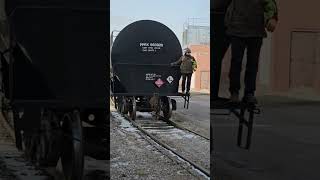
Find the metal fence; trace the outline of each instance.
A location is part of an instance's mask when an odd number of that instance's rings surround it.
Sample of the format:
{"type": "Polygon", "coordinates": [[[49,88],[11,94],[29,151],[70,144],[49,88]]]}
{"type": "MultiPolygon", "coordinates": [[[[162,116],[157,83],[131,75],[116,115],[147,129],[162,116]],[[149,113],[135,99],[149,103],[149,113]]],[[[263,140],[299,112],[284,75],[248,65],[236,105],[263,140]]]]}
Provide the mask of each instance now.
{"type": "Polygon", "coordinates": [[[210,25],[208,21],[200,18],[190,18],[184,23],[183,28],[183,40],[182,44],[184,47],[189,45],[192,44],[210,45],[210,25]]]}

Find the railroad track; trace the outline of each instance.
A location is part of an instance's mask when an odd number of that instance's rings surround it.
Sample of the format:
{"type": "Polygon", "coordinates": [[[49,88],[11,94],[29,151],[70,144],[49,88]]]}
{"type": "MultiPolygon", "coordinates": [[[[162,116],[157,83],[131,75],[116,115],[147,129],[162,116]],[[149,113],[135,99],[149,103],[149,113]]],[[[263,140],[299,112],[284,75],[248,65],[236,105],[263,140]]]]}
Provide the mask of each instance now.
{"type": "Polygon", "coordinates": [[[141,113],[137,112],[137,117],[135,121],[131,120],[127,115],[123,115],[116,111],[111,112],[111,114],[114,118],[121,116],[131,123],[135,127],[141,132],[146,135],[158,144],[170,152],[174,154],[187,163],[199,172],[208,179],[210,178],[210,140],[190,130],[183,128],[175,123],[169,121],[155,120],[150,113],[141,113]]]}

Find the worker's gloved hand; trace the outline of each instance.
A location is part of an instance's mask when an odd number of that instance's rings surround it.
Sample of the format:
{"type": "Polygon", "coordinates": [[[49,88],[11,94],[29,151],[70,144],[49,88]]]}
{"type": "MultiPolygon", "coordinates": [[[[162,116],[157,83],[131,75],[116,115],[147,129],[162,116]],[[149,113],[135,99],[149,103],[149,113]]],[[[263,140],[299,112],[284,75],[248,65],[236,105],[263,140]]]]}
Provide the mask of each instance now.
{"type": "Polygon", "coordinates": [[[273,18],[271,19],[267,22],[267,23],[266,27],[269,32],[273,32],[275,29],[277,24],[277,20],[273,18]]]}

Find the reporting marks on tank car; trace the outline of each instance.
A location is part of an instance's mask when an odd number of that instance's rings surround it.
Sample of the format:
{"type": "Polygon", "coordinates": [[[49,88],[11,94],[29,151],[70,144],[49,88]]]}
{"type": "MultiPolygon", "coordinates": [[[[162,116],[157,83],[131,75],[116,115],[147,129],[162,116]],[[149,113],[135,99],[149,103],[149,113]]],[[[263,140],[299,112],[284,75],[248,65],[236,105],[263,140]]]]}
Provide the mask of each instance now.
{"type": "Polygon", "coordinates": [[[147,73],[145,77],[145,80],[149,81],[153,81],[157,79],[155,78],[160,78],[161,76],[161,75],[154,73],[147,73]]]}
{"type": "Polygon", "coordinates": [[[140,42],[139,45],[141,49],[142,52],[157,52],[161,50],[164,46],[164,44],[163,43],[159,43],[153,42],[152,43],[146,42],[140,42]]]}

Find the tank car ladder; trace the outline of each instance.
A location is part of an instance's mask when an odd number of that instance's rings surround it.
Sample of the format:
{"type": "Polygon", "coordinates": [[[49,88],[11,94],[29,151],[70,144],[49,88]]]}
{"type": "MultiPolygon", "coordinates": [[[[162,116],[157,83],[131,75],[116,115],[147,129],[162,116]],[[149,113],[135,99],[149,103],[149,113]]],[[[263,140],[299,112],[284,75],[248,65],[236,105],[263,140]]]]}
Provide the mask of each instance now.
{"type": "Polygon", "coordinates": [[[254,119],[254,115],[256,114],[260,114],[261,112],[260,108],[255,104],[249,104],[244,102],[236,103],[237,104],[231,103],[229,99],[220,98],[220,99],[214,102],[214,106],[212,109],[212,111],[219,109],[222,110],[227,110],[230,112],[226,113],[217,113],[213,112],[210,114],[221,116],[234,114],[237,118],[239,121],[238,127],[237,142],[238,147],[246,149],[249,149],[251,144],[252,135],[254,119]],[[243,146],[242,141],[242,137],[244,133],[243,130],[244,126],[247,127],[247,135],[245,143],[245,146],[243,146]],[[246,115],[248,112],[248,118],[246,115]]]}
{"type": "Polygon", "coordinates": [[[179,93],[179,94],[184,100],[184,108],[188,109],[189,105],[190,98],[190,94],[188,93],[189,94],[185,93],[179,93]]]}

